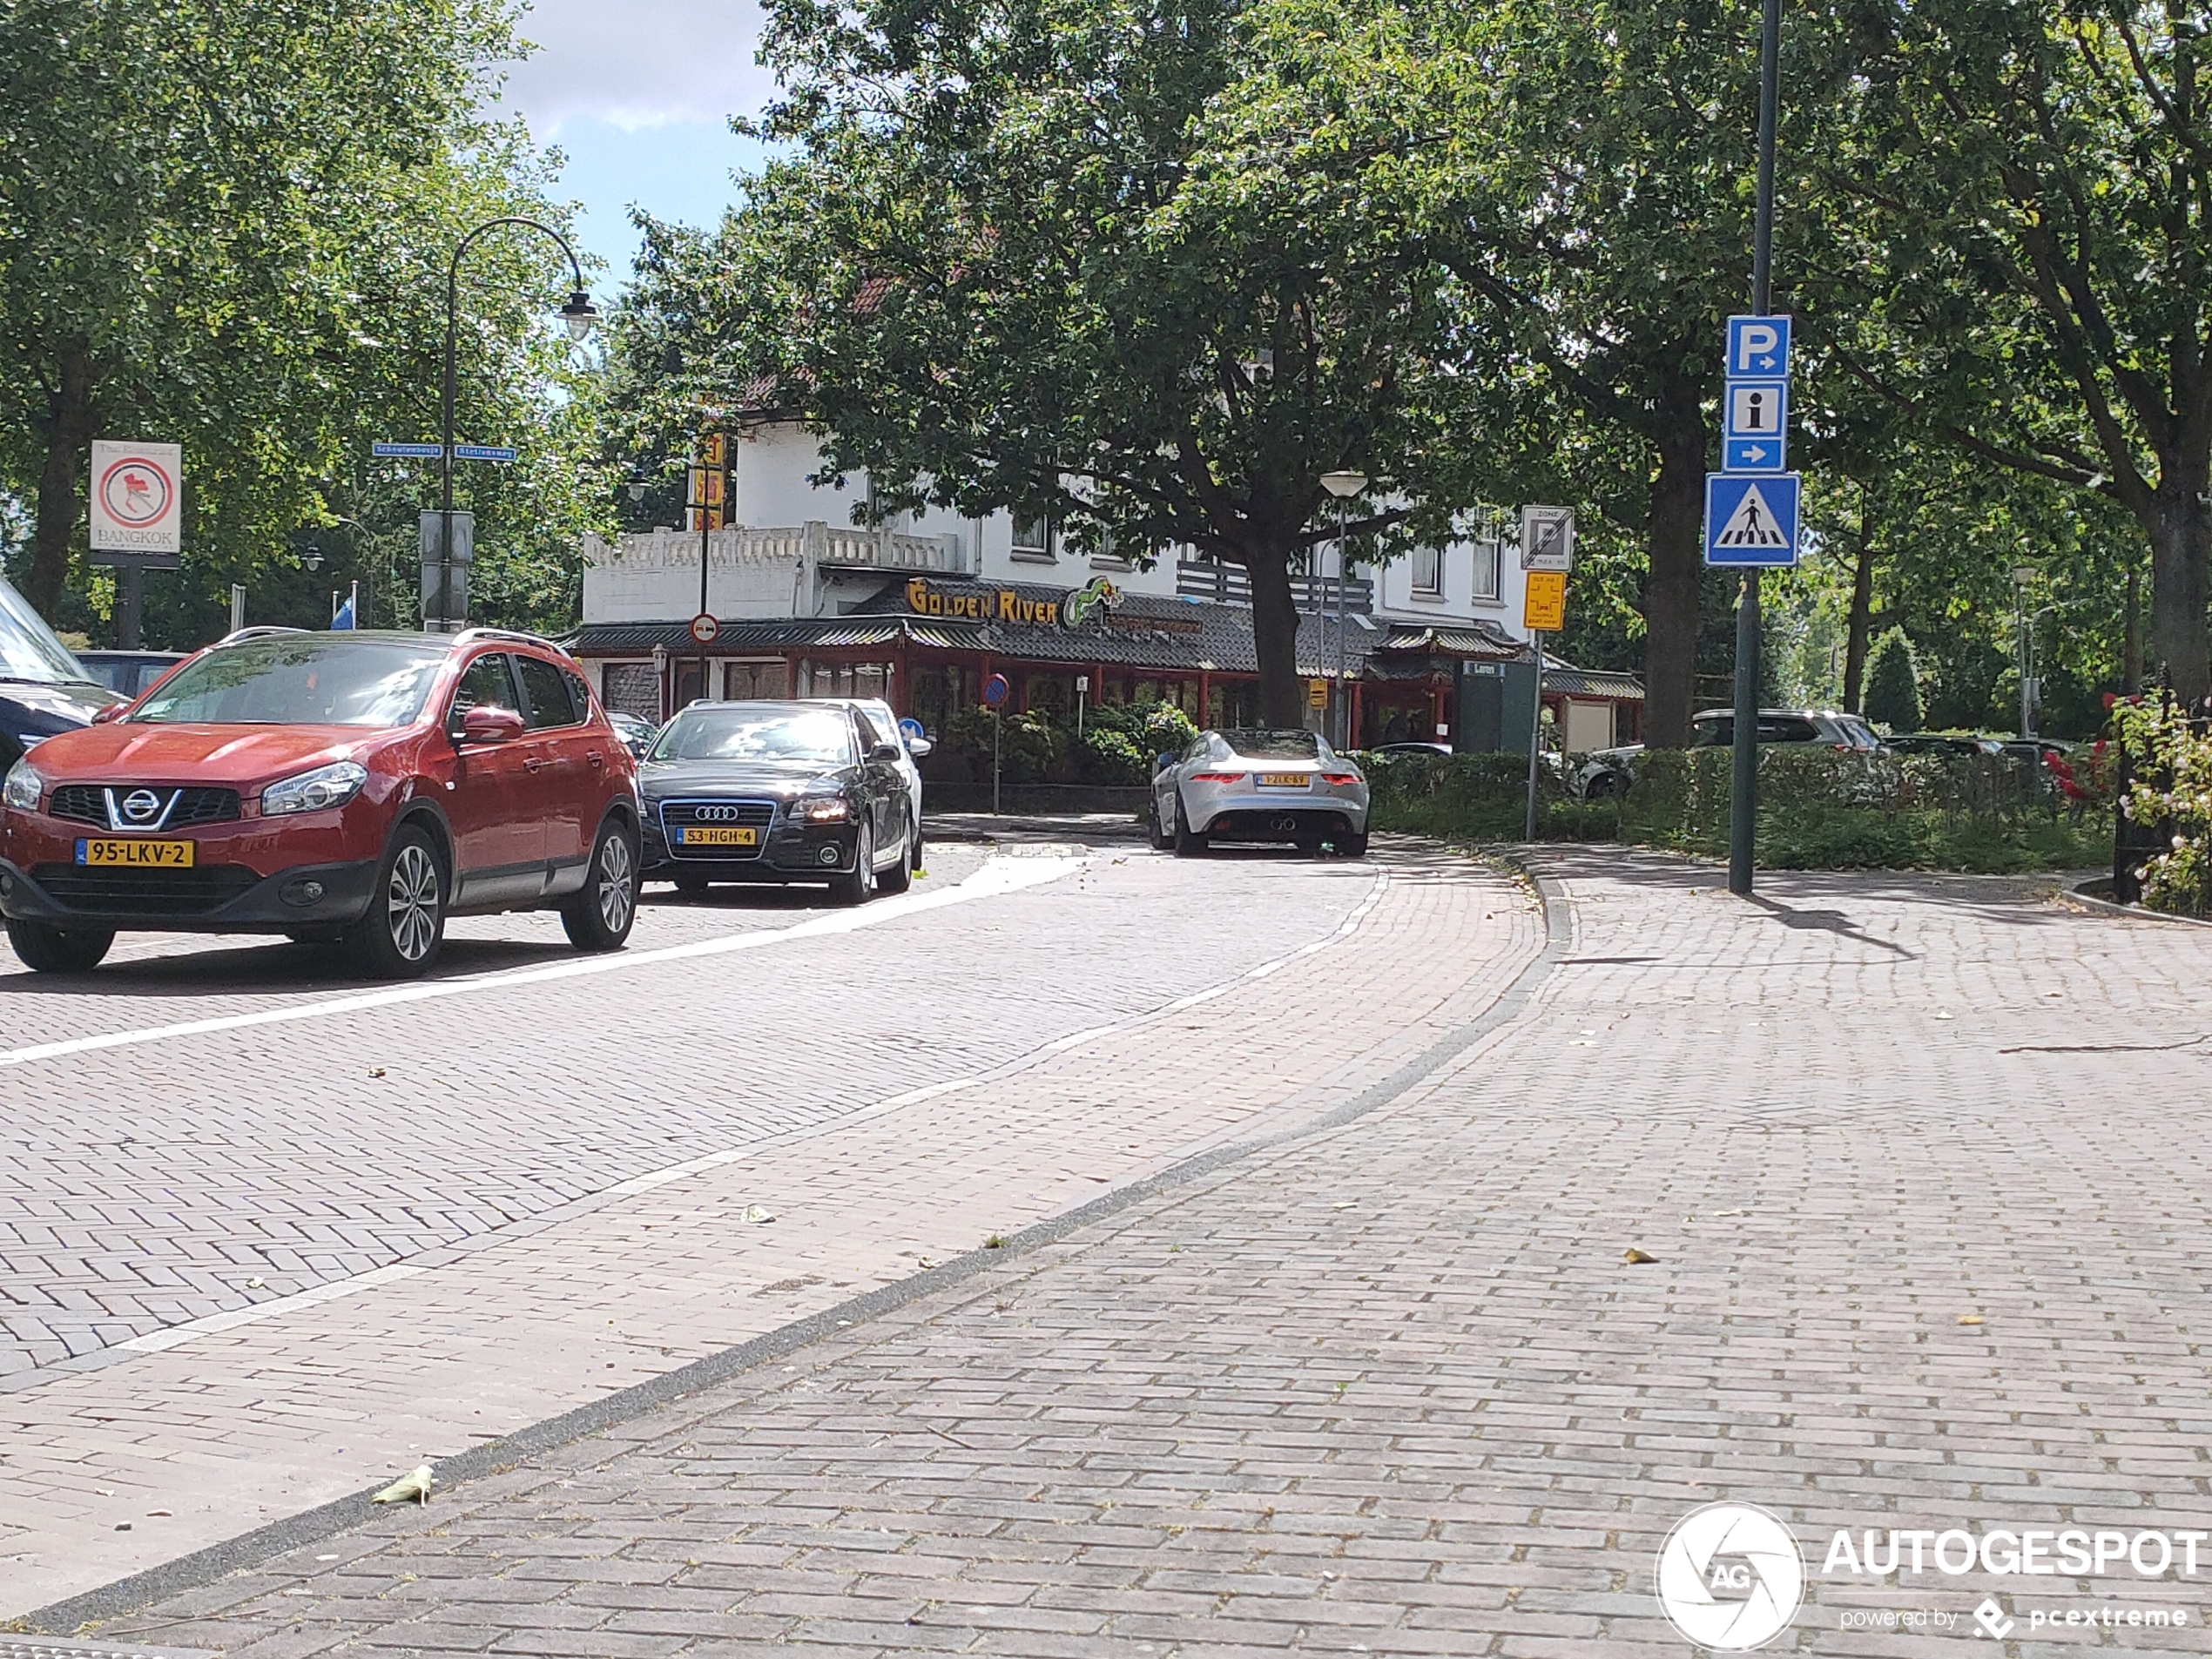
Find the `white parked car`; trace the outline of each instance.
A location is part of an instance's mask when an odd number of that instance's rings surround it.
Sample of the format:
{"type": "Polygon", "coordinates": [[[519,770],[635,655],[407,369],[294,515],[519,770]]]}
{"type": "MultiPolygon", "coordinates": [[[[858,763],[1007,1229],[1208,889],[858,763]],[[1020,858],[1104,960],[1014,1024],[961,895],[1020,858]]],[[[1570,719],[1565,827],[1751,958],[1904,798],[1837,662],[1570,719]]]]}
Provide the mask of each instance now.
{"type": "Polygon", "coordinates": [[[862,716],[880,736],[880,741],[899,745],[902,757],[896,765],[910,794],[912,835],[909,871],[919,873],[923,868],[922,799],[924,785],[916,763],[932,752],[934,745],[927,737],[913,738],[901,730],[899,718],[887,700],[874,698],[825,698],[804,699],[849,708],[862,716]]]}
{"type": "Polygon", "coordinates": [[[1310,853],[1328,846],[1346,857],[1365,857],[1368,843],[1369,787],[1358,765],[1305,730],[1210,730],[1200,733],[1182,754],[1158,756],[1147,816],[1153,846],[1187,856],[1204,853],[1214,841],[1291,842],[1310,853]]]}
{"type": "MultiPolygon", "coordinates": [[[[1757,738],[1759,744],[1827,744],[1837,749],[1871,755],[1883,750],[1881,740],[1859,716],[1838,711],[1770,709],[1759,711],[1757,738]]],[[[1587,799],[1610,799],[1623,793],[1633,780],[1635,765],[1646,746],[1639,744],[1591,752],[1572,780],[1577,793],[1587,799]]],[[[1703,711],[1694,716],[1689,748],[1730,747],[1734,736],[1734,712],[1730,709],[1703,711]]]]}

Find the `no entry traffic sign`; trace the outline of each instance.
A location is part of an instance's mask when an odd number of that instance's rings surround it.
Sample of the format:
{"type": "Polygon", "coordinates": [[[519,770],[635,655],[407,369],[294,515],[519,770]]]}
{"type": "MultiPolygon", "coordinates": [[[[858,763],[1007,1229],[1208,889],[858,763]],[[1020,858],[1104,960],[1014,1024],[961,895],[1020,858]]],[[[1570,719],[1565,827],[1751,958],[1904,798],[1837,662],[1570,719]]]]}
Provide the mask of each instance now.
{"type": "Polygon", "coordinates": [[[176,555],[181,549],[181,446],[164,443],[128,443],[100,440],[91,444],[92,467],[90,494],[90,546],[95,550],[176,555]]]}

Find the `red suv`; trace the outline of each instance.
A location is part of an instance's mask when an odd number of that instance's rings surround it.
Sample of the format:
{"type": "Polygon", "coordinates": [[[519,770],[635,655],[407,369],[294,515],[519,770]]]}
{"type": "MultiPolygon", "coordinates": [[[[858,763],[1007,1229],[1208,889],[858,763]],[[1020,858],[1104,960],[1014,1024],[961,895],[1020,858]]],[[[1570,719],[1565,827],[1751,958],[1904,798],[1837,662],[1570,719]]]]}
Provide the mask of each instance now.
{"type": "Polygon", "coordinates": [[[81,971],[97,966],[120,929],[262,932],[345,943],[378,976],[415,976],[436,960],[448,915],[556,907],[570,941],[588,951],[621,948],[634,921],[639,830],[634,761],[572,662],[545,640],[483,628],[453,636],[257,628],[235,634],[180,663],[132,704],[102,713],[95,725],[47,738],[17,763],[0,786],[0,907],[14,951],[35,970],[81,971]]]}

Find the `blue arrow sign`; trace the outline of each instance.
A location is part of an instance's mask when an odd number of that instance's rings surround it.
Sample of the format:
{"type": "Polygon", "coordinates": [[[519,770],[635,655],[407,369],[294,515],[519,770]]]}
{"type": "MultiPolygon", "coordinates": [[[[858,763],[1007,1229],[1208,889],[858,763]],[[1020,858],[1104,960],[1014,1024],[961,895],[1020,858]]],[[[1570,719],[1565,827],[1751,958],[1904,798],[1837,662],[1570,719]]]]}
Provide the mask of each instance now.
{"type": "Polygon", "coordinates": [[[1729,473],[1779,473],[1786,470],[1786,436],[1770,439],[1739,438],[1724,438],[1723,448],[1723,470],[1729,473]]]}
{"type": "Polygon", "coordinates": [[[443,453],[442,446],[435,443],[377,442],[372,444],[372,454],[378,457],[441,458],[443,453]]]}
{"type": "Polygon", "coordinates": [[[1723,371],[1727,378],[1752,377],[1787,378],[1790,373],[1791,319],[1788,315],[1737,315],[1727,319],[1727,351],[1723,371]]]}
{"type": "Polygon", "coordinates": [[[1788,473],[1777,475],[1707,474],[1704,534],[1704,563],[1716,566],[1788,566],[1796,564],[1799,549],[1800,475],[1788,473]]]}
{"type": "Polygon", "coordinates": [[[517,458],[517,451],[511,447],[491,446],[456,443],[453,450],[455,459],[485,462],[512,462],[517,458]]]}

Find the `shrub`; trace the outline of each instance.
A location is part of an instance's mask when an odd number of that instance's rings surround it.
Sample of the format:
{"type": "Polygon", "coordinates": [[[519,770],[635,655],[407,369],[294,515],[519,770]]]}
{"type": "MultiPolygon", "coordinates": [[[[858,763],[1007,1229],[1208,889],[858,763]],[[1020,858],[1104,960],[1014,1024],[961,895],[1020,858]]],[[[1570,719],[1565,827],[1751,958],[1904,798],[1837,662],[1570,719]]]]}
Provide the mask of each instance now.
{"type": "Polygon", "coordinates": [[[1901,629],[1893,627],[1877,639],[1869,663],[1865,709],[1865,718],[1895,733],[1919,730],[1922,716],[1917,664],[1912,644],[1901,629]]]}
{"type": "Polygon", "coordinates": [[[2202,917],[2212,914],[2212,732],[2168,704],[2148,702],[2121,705],[2115,711],[2123,745],[2134,762],[2134,779],[2120,806],[2134,825],[2155,829],[2155,847],[2134,870],[2145,905],[2168,912],[2202,917]]]}
{"type": "Polygon", "coordinates": [[[1125,731],[1104,725],[1088,725],[1075,751],[1077,768],[1085,782],[1099,786],[1140,786],[1148,781],[1152,773],[1152,752],[1144,748],[1125,731]]]}

